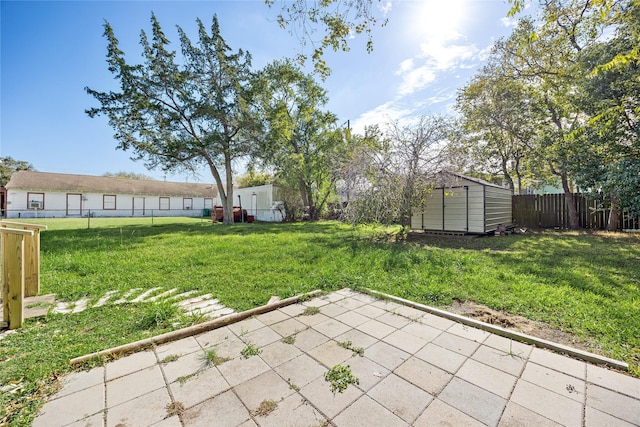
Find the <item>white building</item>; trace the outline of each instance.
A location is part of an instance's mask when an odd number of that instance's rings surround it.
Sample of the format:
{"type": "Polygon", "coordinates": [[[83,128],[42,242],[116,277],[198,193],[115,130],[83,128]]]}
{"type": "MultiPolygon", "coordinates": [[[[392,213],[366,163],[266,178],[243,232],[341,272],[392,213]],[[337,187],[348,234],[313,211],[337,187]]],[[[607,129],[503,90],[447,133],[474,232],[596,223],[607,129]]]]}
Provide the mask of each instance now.
{"type": "MultiPolygon", "coordinates": [[[[210,215],[215,203],[220,204],[216,185],[211,184],[170,182],[94,176],[50,173],[29,171],[19,171],[14,173],[6,186],[5,204],[2,208],[7,218],[62,217],[81,217],[90,215],[97,217],[161,216],[190,216],[197,217],[210,215]]],[[[243,208],[247,209],[249,215],[253,214],[248,208],[253,208],[257,220],[279,221],[283,218],[275,208],[274,197],[276,190],[271,186],[263,186],[234,191],[247,200],[247,204],[243,201],[243,208]]]]}
{"type": "MultiPolygon", "coordinates": [[[[246,188],[234,189],[234,206],[240,206],[247,211],[247,215],[253,215],[255,219],[260,221],[279,222],[285,218],[285,213],[283,205],[279,198],[279,189],[271,184],[246,188]]],[[[216,203],[220,204],[219,198],[216,203]]]]}

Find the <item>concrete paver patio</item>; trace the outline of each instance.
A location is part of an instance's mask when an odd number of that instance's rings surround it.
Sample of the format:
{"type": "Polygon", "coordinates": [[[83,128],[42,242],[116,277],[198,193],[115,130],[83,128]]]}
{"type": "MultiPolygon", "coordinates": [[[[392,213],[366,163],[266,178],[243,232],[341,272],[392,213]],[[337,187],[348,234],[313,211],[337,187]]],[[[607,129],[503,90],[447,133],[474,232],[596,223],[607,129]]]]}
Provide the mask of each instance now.
{"type": "Polygon", "coordinates": [[[640,379],[470,327],[420,310],[344,289],[297,304],[291,305],[206,332],[135,353],[86,372],[73,373],[63,380],[63,388],[44,405],[33,425],[38,426],[329,426],[531,426],[640,426],[640,379]],[[336,364],[349,365],[359,384],[350,384],[344,392],[333,394],[324,376],[336,364]],[[216,357],[229,359],[217,365],[204,363],[206,350],[215,350],[216,357]],[[241,351],[250,343],[260,350],[259,354],[243,358],[241,351]],[[306,307],[319,307],[319,313],[305,316],[306,307]],[[337,344],[351,341],[351,351],[337,344]]]}

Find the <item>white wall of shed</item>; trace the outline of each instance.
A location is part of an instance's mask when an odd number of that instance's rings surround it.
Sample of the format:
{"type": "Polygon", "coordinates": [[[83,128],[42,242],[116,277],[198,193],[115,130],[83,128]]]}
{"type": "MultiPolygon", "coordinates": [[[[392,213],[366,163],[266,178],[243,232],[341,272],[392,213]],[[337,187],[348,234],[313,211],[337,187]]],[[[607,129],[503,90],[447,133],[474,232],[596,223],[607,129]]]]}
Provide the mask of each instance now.
{"type": "Polygon", "coordinates": [[[487,186],[485,189],[485,213],[486,217],[485,224],[485,232],[490,232],[495,230],[499,224],[505,225],[509,225],[513,223],[512,203],[512,195],[511,190],[492,187],[487,186]]]}
{"type": "Polygon", "coordinates": [[[416,229],[433,230],[442,230],[442,189],[436,188],[431,191],[426,197],[423,211],[413,216],[417,218],[411,222],[412,228],[415,222],[417,226],[416,229]]]}

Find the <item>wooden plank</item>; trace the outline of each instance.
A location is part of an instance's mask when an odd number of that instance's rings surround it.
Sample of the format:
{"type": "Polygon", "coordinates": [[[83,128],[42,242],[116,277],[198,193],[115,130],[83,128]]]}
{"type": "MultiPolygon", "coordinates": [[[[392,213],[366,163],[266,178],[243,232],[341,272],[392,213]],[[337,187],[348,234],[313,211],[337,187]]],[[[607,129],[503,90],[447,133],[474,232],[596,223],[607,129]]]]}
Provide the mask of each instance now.
{"type": "Polygon", "coordinates": [[[35,228],[33,236],[25,236],[24,241],[25,258],[24,265],[24,276],[25,280],[24,289],[24,293],[25,297],[36,296],[40,291],[40,230],[35,228]]]}
{"type": "Polygon", "coordinates": [[[39,230],[44,229],[45,231],[48,227],[46,225],[42,225],[26,223],[17,222],[4,220],[0,220],[0,226],[19,227],[21,227],[26,230],[39,230]]]}
{"type": "Polygon", "coordinates": [[[25,297],[37,295],[40,291],[40,229],[47,229],[46,225],[31,224],[2,220],[0,223],[0,227],[5,228],[12,227],[9,229],[20,228],[34,232],[32,236],[26,235],[25,238],[25,297]]]}
{"type": "Polygon", "coordinates": [[[0,226],[0,233],[5,234],[16,234],[25,236],[28,235],[32,236],[35,232],[31,230],[24,230],[8,228],[0,226]]]}
{"type": "Polygon", "coordinates": [[[22,326],[23,322],[24,275],[24,236],[19,233],[7,233],[3,236],[2,243],[3,269],[2,273],[3,295],[3,321],[8,322],[9,328],[14,329],[22,326]]]}

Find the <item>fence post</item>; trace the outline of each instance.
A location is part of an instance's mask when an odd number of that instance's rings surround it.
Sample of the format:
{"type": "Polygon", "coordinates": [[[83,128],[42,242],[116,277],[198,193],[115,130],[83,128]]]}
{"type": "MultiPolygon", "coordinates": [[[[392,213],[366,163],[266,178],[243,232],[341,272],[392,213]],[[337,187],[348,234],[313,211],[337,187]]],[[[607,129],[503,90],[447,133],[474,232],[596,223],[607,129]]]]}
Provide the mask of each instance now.
{"type": "Polygon", "coordinates": [[[25,283],[25,244],[24,240],[25,236],[33,236],[34,232],[31,230],[21,230],[2,227],[0,230],[1,235],[2,265],[2,283],[3,311],[3,326],[8,326],[11,330],[22,326],[23,322],[23,306],[25,283]]]}
{"type": "Polygon", "coordinates": [[[25,284],[24,293],[26,297],[35,296],[39,294],[40,290],[40,230],[46,230],[48,226],[42,225],[30,224],[0,220],[0,227],[4,228],[9,227],[25,230],[32,231],[32,235],[24,235],[25,257],[25,284]]]}

